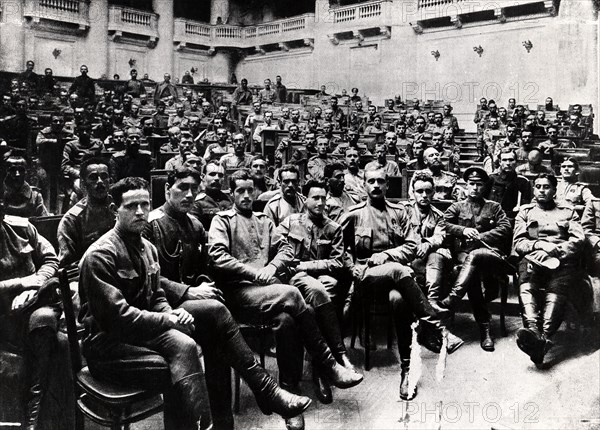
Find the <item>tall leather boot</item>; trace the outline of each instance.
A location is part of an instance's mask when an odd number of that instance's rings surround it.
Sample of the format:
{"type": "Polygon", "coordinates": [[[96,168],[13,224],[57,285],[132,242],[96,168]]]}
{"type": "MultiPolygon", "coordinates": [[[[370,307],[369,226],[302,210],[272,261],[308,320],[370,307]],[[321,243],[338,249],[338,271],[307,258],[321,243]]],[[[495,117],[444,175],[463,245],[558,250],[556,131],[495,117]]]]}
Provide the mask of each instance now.
{"type": "MultiPolygon", "coordinates": [[[[305,422],[304,417],[302,413],[301,413],[293,417],[284,418],[286,427],[286,430],[305,430],[305,422]]],[[[299,396],[301,392],[298,385],[294,386],[287,385],[282,382],[281,387],[288,392],[293,393],[299,396]]]]}
{"type": "Polygon", "coordinates": [[[416,387],[414,393],[409,391],[409,379],[408,377],[410,369],[410,359],[401,359],[401,380],[399,390],[399,395],[402,400],[408,401],[413,400],[416,396],[417,392],[416,387]]]}
{"type": "Polygon", "coordinates": [[[473,253],[470,253],[466,258],[464,262],[452,289],[447,297],[441,302],[441,307],[453,310],[457,308],[463,297],[467,294],[470,284],[477,275],[477,269],[473,262],[473,253]]]}
{"type": "Polygon", "coordinates": [[[408,276],[400,279],[397,285],[397,289],[401,292],[402,297],[408,304],[414,315],[418,318],[440,318],[447,315],[448,311],[440,308],[433,304],[431,304],[421,289],[412,277],[408,276]]]}
{"type": "Polygon", "coordinates": [[[45,327],[32,331],[29,335],[29,339],[31,346],[31,351],[34,357],[32,361],[32,373],[29,392],[29,398],[27,406],[26,430],[37,430],[42,400],[47,389],[49,369],[50,357],[57,343],[55,330],[45,327]]]}
{"type": "Polygon", "coordinates": [[[312,367],[312,380],[314,385],[314,389],[315,395],[320,402],[324,404],[331,404],[333,400],[331,386],[327,380],[320,374],[319,369],[319,364],[313,360],[312,367]]]}
{"type": "Polygon", "coordinates": [[[540,332],[539,325],[540,308],[538,301],[538,292],[533,290],[532,284],[527,283],[523,283],[520,288],[520,297],[522,305],[522,314],[524,323],[524,327],[517,331],[517,346],[525,353],[529,356],[534,363],[539,364],[543,361],[543,352],[545,344],[545,340],[542,332],[540,332]]]}
{"type": "Polygon", "coordinates": [[[213,428],[208,395],[203,373],[194,373],[182,379],[173,386],[175,394],[174,398],[179,404],[179,417],[177,418],[179,430],[212,430],[213,428]]]}
{"type": "Polygon", "coordinates": [[[319,330],[314,314],[314,310],[309,307],[295,318],[298,324],[298,328],[303,340],[306,349],[312,357],[318,364],[320,372],[331,380],[336,387],[344,389],[358,385],[363,380],[363,376],[352,370],[347,369],[343,366],[337,363],[319,330]]]}
{"type": "Polygon", "coordinates": [[[542,366],[544,357],[553,345],[551,339],[562,323],[566,309],[567,297],[563,295],[559,295],[554,293],[546,293],[545,306],[543,317],[542,326],[543,330],[544,344],[542,349],[534,362],[538,367],[542,366]]]}
{"type": "Polygon", "coordinates": [[[337,362],[347,368],[353,370],[355,369],[348,357],[347,352],[341,332],[335,306],[333,302],[329,302],[315,308],[315,316],[320,330],[337,362]]]}
{"type": "Polygon", "coordinates": [[[486,351],[491,352],[495,350],[494,341],[491,335],[491,325],[489,321],[484,323],[479,323],[480,332],[481,340],[480,344],[482,349],[486,351]]]}

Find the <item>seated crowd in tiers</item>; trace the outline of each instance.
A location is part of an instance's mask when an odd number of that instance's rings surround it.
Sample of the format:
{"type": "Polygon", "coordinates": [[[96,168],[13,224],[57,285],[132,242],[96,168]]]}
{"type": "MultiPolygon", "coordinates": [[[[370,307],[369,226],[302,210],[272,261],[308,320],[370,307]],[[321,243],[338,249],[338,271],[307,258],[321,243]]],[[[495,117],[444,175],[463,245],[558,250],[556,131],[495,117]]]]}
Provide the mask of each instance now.
{"type": "Polygon", "coordinates": [[[489,303],[510,285],[519,296],[523,325],[516,333],[517,345],[538,368],[544,368],[568,306],[573,306],[583,327],[591,327],[597,317],[600,268],[600,202],[597,198],[600,145],[593,133],[593,113],[589,105],[574,104],[559,110],[550,97],[534,108],[509,100],[506,107],[482,98],[475,113],[476,134],[464,132],[448,102],[390,99],[378,108],[356,89],[328,95],[327,88],[301,97],[302,104],[290,104],[281,76],[265,80],[261,91],[251,90],[245,78],[232,94],[206,86],[174,86],[168,73],[160,83],[140,79],[132,68],[129,80],[103,90],[81,65],[81,74],[63,87],[47,69],[44,77],[37,76],[30,61],[26,71],[14,78],[0,100],[0,249],[0,316],[3,327],[18,327],[22,336],[0,328],[0,345],[14,345],[28,362],[26,403],[22,409],[25,428],[39,429],[49,385],[49,371],[61,324],[61,303],[48,299],[59,269],[78,267],[80,280],[71,284],[81,330],[82,349],[92,377],[104,382],[163,392],[166,429],[233,429],[229,368],[234,368],[250,387],[263,414],[279,413],[289,429],[304,429],[303,413],[312,402],[300,388],[305,349],[311,358],[315,397],[325,404],[333,402],[332,386],[346,390],[364,379],[349,359],[343,337],[351,320],[359,317],[375,299],[389,301],[400,359],[399,398],[411,401],[418,392],[409,382],[414,321],[420,343],[432,351],[454,353],[464,342],[452,328],[452,316],[467,296],[483,351],[495,351],[489,303]],[[240,331],[238,324],[266,324],[274,334],[279,382],[260,366],[240,331]],[[35,226],[59,217],[54,229],[40,234],[35,226]]]}

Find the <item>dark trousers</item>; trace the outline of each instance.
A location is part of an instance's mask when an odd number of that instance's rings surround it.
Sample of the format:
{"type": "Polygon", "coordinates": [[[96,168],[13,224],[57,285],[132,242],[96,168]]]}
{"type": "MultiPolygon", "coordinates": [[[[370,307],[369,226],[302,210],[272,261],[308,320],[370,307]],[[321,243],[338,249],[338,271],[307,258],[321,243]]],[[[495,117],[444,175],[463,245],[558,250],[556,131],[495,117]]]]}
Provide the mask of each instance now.
{"type": "Polygon", "coordinates": [[[197,429],[197,421],[205,422],[210,421],[210,411],[204,382],[202,365],[196,343],[192,338],[177,330],[170,329],[150,340],[136,342],[136,344],[115,342],[108,340],[85,346],[84,350],[90,371],[94,377],[116,384],[158,391],[164,393],[165,407],[165,429],[197,429]]]}
{"type": "Polygon", "coordinates": [[[241,286],[226,289],[224,293],[227,305],[236,319],[241,322],[259,324],[269,324],[273,327],[277,349],[277,360],[281,384],[287,387],[296,387],[302,378],[303,357],[304,349],[302,339],[295,320],[301,313],[307,310],[307,306],[301,294],[297,288],[284,284],[276,284],[264,286],[257,286],[249,284],[245,284],[241,286]]]}

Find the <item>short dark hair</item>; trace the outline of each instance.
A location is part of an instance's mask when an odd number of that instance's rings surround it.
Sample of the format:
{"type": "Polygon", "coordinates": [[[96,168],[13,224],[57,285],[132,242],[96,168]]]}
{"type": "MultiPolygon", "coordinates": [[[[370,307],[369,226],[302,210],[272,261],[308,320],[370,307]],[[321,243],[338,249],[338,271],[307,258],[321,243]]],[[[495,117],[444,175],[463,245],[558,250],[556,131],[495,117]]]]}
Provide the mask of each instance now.
{"type": "Polygon", "coordinates": [[[414,186],[417,181],[429,182],[433,186],[435,186],[434,181],[431,175],[427,173],[423,172],[415,172],[413,176],[412,185],[413,190],[414,186]]]}
{"type": "Polygon", "coordinates": [[[502,154],[509,154],[507,153],[513,154],[513,155],[516,159],[516,154],[514,149],[510,147],[505,147],[501,149],[500,154],[500,159],[502,154]]]}
{"type": "Polygon", "coordinates": [[[556,188],[558,183],[557,179],[555,176],[555,175],[548,173],[540,173],[535,179],[534,183],[539,179],[546,179],[551,183],[554,188],[556,188]]]}
{"type": "Polygon", "coordinates": [[[311,188],[320,188],[325,190],[325,192],[328,192],[329,188],[325,182],[323,181],[319,181],[314,179],[310,179],[303,185],[302,190],[302,194],[307,198],[311,188]]]}
{"type": "Polygon", "coordinates": [[[122,198],[125,193],[129,191],[136,190],[144,190],[149,191],[149,183],[145,179],[138,177],[127,177],[118,181],[118,182],[111,186],[109,192],[111,196],[116,207],[120,207],[122,203],[122,198]]]}
{"type": "Polygon", "coordinates": [[[328,164],[325,166],[324,171],[324,177],[330,179],[328,178],[332,178],[333,174],[336,170],[339,170],[344,171],[346,167],[343,163],[337,162],[333,162],[335,163],[328,164]]]}
{"type": "Polygon", "coordinates": [[[576,158],[572,157],[566,157],[562,160],[561,164],[566,161],[572,162],[575,168],[577,172],[578,170],[579,172],[580,166],[579,162],[576,158]]]}
{"type": "Polygon", "coordinates": [[[297,166],[295,165],[290,164],[286,164],[281,167],[278,172],[278,180],[281,181],[282,175],[284,172],[288,172],[295,173],[299,178],[299,170],[297,166]]]}
{"type": "Polygon", "coordinates": [[[230,192],[233,193],[236,188],[236,181],[240,181],[241,180],[245,181],[248,180],[252,180],[252,177],[249,170],[245,168],[244,168],[237,170],[232,174],[229,177],[229,184],[230,192]]]}
{"type": "Polygon", "coordinates": [[[84,160],[80,166],[80,176],[82,181],[86,181],[88,174],[88,167],[91,165],[97,164],[101,164],[106,166],[109,167],[109,164],[107,160],[103,158],[99,157],[90,157],[85,159],[84,160]]]}
{"type": "Polygon", "coordinates": [[[262,154],[258,154],[254,156],[253,156],[251,160],[251,165],[257,160],[261,160],[267,162],[266,158],[262,154]]]}
{"type": "Polygon", "coordinates": [[[181,167],[169,171],[167,178],[167,184],[168,188],[173,186],[177,180],[182,179],[189,177],[193,177],[198,183],[201,183],[201,177],[198,171],[194,169],[187,167],[181,167]]]}

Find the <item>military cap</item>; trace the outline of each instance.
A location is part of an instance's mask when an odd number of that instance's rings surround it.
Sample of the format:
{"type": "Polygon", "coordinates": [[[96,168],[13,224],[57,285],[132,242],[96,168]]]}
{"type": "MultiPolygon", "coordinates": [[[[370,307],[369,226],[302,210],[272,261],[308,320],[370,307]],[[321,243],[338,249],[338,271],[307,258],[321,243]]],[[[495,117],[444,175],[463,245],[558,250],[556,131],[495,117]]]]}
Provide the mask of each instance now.
{"type": "Polygon", "coordinates": [[[464,181],[473,180],[480,180],[486,182],[489,180],[489,176],[485,170],[479,167],[469,167],[465,172],[463,176],[464,181]]]}

